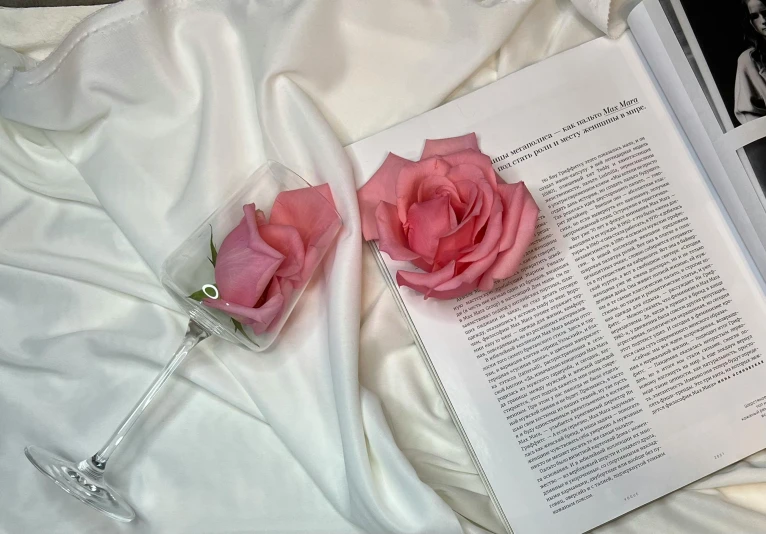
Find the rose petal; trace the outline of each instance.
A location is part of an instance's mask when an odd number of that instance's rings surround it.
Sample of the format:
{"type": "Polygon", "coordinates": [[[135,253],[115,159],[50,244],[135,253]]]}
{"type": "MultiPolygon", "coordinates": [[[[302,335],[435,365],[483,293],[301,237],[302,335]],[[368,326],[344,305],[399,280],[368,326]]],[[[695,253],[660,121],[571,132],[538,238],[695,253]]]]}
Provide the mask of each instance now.
{"type": "Polygon", "coordinates": [[[448,179],[453,182],[465,181],[469,181],[476,184],[483,183],[490,184],[486,179],[483,171],[478,166],[471,164],[459,164],[451,167],[447,175],[448,179]]]}
{"type": "Polygon", "coordinates": [[[305,283],[310,279],[320,262],[324,251],[312,246],[308,246],[306,253],[303,268],[299,275],[291,276],[290,280],[297,284],[305,283]]]}
{"type": "Polygon", "coordinates": [[[396,278],[398,285],[409,287],[423,294],[427,298],[430,291],[436,287],[451,279],[454,275],[455,267],[455,263],[451,262],[439,270],[432,272],[405,271],[401,270],[397,271],[396,278]]]}
{"type": "Polygon", "coordinates": [[[255,214],[256,223],[259,227],[268,223],[265,214],[262,210],[258,209],[256,209],[255,214]]]}
{"type": "Polygon", "coordinates": [[[492,267],[498,255],[498,249],[497,244],[486,256],[472,263],[461,265],[467,265],[467,267],[451,279],[434,288],[437,291],[451,291],[459,287],[464,284],[469,284],[474,283],[479,284],[480,278],[486,271],[492,267]]]}
{"type": "Polygon", "coordinates": [[[480,204],[482,200],[478,187],[475,183],[468,181],[459,181],[454,184],[460,200],[459,206],[454,206],[458,221],[463,221],[470,216],[474,216],[479,213],[481,206],[476,206],[477,200],[480,204]]]}
{"type": "Polygon", "coordinates": [[[454,180],[455,186],[462,204],[466,205],[466,207],[470,206],[475,200],[479,193],[478,187],[473,181],[467,180],[454,180]]]}
{"type": "MultiPolygon", "coordinates": [[[[328,184],[280,192],[277,196],[271,211],[270,224],[292,226],[297,229],[304,243],[318,245],[328,240],[328,229],[337,228],[338,218],[333,198],[328,184]]],[[[332,241],[333,234],[328,241],[332,241]]]]}
{"type": "Polygon", "coordinates": [[[476,248],[458,260],[461,263],[465,263],[474,262],[484,257],[488,254],[497,246],[502,234],[503,210],[503,204],[499,194],[495,194],[490,217],[484,235],[476,248]]]}
{"type": "Polygon", "coordinates": [[[286,306],[289,302],[295,291],[296,287],[291,281],[280,277],[274,279],[279,282],[279,287],[282,295],[284,299],[286,306]]]}
{"type": "Polygon", "coordinates": [[[408,261],[413,261],[421,256],[409,249],[407,242],[407,238],[397,215],[397,210],[396,206],[387,202],[380,202],[376,211],[377,231],[380,250],[387,253],[393,260],[408,261]]]}
{"type": "Polygon", "coordinates": [[[498,192],[502,198],[503,208],[503,229],[502,236],[500,240],[500,251],[502,252],[510,248],[513,244],[523,210],[524,203],[530,199],[534,202],[523,181],[512,184],[498,183],[498,192]]]}
{"type": "Polygon", "coordinates": [[[455,183],[455,186],[458,191],[458,193],[465,204],[463,214],[458,216],[461,221],[465,221],[470,217],[475,217],[479,215],[484,204],[484,196],[481,190],[475,183],[467,181],[463,181],[455,183]]]}
{"type": "Polygon", "coordinates": [[[306,248],[306,256],[304,260],[304,272],[313,272],[316,261],[307,267],[309,254],[314,258],[321,258],[332,242],[341,226],[341,222],[337,214],[329,185],[323,184],[318,186],[281,192],[275,200],[270,219],[271,224],[292,226],[297,229],[306,248]],[[310,248],[317,249],[311,252],[310,248]]]}
{"type": "Polygon", "coordinates": [[[366,183],[358,190],[357,194],[362,225],[362,232],[365,240],[371,240],[378,239],[375,211],[381,200],[396,205],[396,182],[401,168],[411,161],[389,153],[381,166],[366,183]]]}
{"type": "Polygon", "coordinates": [[[455,208],[463,205],[456,187],[454,183],[444,176],[437,175],[433,175],[426,178],[421,182],[417,192],[417,202],[423,202],[431,199],[437,196],[449,196],[451,205],[455,208]]]}
{"type": "Polygon", "coordinates": [[[410,262],[416,267],[426,272],[430,272],[434,271],[433,264],[428,262],[424,259],[422,257],[418,257],[410,262]]]}
{"type": "Polygon", "coordinates": [[[289,303],[294,290],[292,283],[288,280],[277,276],[272,280],[267,293],[267,299],[271,300],[280,294],[283,299],[283,305],[278,312],[267,326],[266,331],[273,331],[281,319],[289,303]]]}
{"type": "Polygon", "coordinates": [[[523,259],[524,255],[534,238],[539,209],[531,195],[524,186],[526,192],[514,241],[510,248],[500,253],[493,264],[482,277],[479,284],[480,289],[491,289],[494,281],[510,277],[516,272],[523,259]]]}
{"type": "Polygon", "coordinates": [[[238,226],[225,238],[219,249],[215,269],[215,279],[221,298],[226,301],[248,307],[255,305],[285,257],[260,238],[255,220],[255,206],[251,204],[244,207],[245,216],[238,226]]]}
{"type": "Polygon", "coordinates": [[[477,167],[482,171],[484,178],[490,185],[495,192],[497,185],[497,174],[492,166],[491,159],[486,155],[476,150],[469,149],[454,153],[444,156],[444,160],[452,167],[467,164],[477,167]]]}
{"type": "MultiPolygon", "coordinates": [[[[458,183],[465,182],[473,183],[479,192],[477,198],[481,198],[481,203],[478,205],[479,209],[475,226],[475,231],[474,238],[484,226],[488,220],[490,215],[495,194],[491,185],[485,179],[483,173],[476,166],[465,164],[456,166],[451,168],[448,174],[448,178],[456,183],[456,188],[458,183]]],[[[461,187],[465,190],[465,185],[461,187]]]]}
{"type": "Polygon", "coordinates": [[[266,224],[258,227],[258,231],[265,242],[282,254],[285,258],[279,268],[275,273],[275,276],[288,277],[300,272],[304,264],[305,252],[304,244],[296,227],[272,224],[266,224]]]}
{"type": "Polygon", "coordinates": [[[479,150],[477,139],[475,133],[470,133],[465,135],[456,137],[439,139],[427,139],[420,160],[437,155],[443,156],[467,149],[479,150]]]}
{"type": "Polygon", "coordinates": [[[407,220],[407,236],[409,248],[432,264],[437,249],[439,239],[450,232],[451,228],[449,197],[443,196],[429,201],[413,204],[408,211],[407,220]]]}
{"type": "Polygon", "coordinates": [[[404,224],[407,220],[408,211],[411,205],[417,202],[417,192],[422,181],[430,176],[436,175],[445,176],[449,172],[450,166],[438,156],[417,162],[409,162],[401,167],[398,178],[396,182],[396,204],[400,221],[404,224]]]}
{"type": "Polygon", "coordinates": [[[446,291],[434,290],[429,291],[428,298],[433,298],[443,300],[458,298],[468,294],[475,290],[478,285],[478,280],[470,283],[465,283],[457,287],[457,288],[446,291]]]}
{"type": "Polygon", "coordinates": [[[397,271],[397,283],[401,286],[409,287],[414,290],[424,295],[424,298],[449,299],[456,298],[467,294],[477,288],[477,281],[462,284],[455,288],[445,291],[440,291],[430,287],[441,280],[449,280],[449,276],[453,273],[454,264],[449,264],[435,273],[422,273],[407,271],[397,271]]]}
{"type": "Polygon", "coordinates": [[[474,218],[472,217],[462,223],[448,234],[440,238],[434,258],[434,266],[441,266],[457,259],[460,255],[465,253],[465,249],[471,246],[473,242],[473,230],[474,218]]]}
{"type": "Polygon", "coordinates": [[[307,282],[312,276],[314,272],[318,267],[328,247],[326,246],[320,247],[310,246],[307,247],[302,272],[298,275],[288,277],[296,286],[307,282]]]}
{"type": "Polygon", "coordinates": [[[256,334],[262,333],[273,320],[276,315],[282,310],[284,303],[284,299],[281,294],[269,299],[261,306],[257,308],[243,306],[220,299],[203,299],[203,304],[209,307],[223,311],[243,324],[250,325],[256,334]]]}

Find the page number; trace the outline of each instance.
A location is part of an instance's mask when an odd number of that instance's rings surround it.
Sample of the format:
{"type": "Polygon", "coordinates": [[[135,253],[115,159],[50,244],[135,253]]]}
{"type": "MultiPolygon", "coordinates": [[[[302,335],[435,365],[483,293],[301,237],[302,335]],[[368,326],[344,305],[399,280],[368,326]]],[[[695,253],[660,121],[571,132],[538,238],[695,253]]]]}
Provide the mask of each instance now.
{"type": "Polygon", "coordinates": [[[721,452],[714,455],[714,459],[718,459],[723,458],[725,454],[724,452],[721,452]]]}
{"type": "Polygon", "coordinates": [[[640,494],[637,492],[629,495],[624,498],[624,501],[629,501],[637,497],[640,494]]]}

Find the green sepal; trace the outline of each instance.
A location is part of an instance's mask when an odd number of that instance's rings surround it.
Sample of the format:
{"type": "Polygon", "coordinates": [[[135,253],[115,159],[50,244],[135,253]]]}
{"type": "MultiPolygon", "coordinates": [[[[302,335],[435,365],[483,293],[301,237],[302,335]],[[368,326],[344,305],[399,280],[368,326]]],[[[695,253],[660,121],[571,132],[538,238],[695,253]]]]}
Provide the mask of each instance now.
{"type": "Polygon", "coordinates": [[[242,324],[238,321],[232,318],[233,319],[231,319],[234,325],[235,331],[235,332],[239,331],[240,332],[247,337],[242,324]]]}
{"type": "Polygon", "coordinates": [[[210,227],[211,231],[210,240],[210,246],[211,258],[209,258],[210,261],[214,267],[215,267],[217,259],[217,253],[213,240],[213,233],[212,224],[210,227]]]}
{"type": "MultiPolygon", "coordinates": [[[[213,298],[205,292],[204,289],[201,289],[197,291],[188,296],[191,298],[197,301],[201,301],[206,298],[213,298]]],[[[216,284],[211,284],[214,288],[218,289],[216,284]]]]}
{"type": "Polygon", "coordinates": [[[201,301],[206,298],[209,298],[202,289],[201,289],[197,291],[188,296],[190,298],[197,301],[201,301]]]}
{"type": "Polygon", "coordinates": [[[251,342],[257,345],[247,334],[242,324],[238,321],[232,318],[233,319],[231,319],[233,323],[235,328],[235,332],[239,332],[247,339],[251,342]]]}

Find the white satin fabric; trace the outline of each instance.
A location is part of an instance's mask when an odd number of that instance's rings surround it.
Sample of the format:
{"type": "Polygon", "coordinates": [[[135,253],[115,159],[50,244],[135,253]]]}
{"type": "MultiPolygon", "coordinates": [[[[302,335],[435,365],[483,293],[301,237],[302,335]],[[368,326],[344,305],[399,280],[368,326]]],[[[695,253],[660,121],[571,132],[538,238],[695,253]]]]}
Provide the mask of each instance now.
{"type": "MultiPolygon", "coordinates": [[[[323,1],[128,0],[103,9],[0,11],[0,112],[0,530],[7,532],[152,532],[473,533],[502,531],[485,491],[371,256],[362,248],[354,185],[343,146],[552,54],[609,31],[620,32],[621,19],[607,1],[547,0],[496,3],[447,0],[440,2],[331,0],[323,1]],[[314,183],[329,182],[346,225],[335,250],[291,317],[279,342],[265,354],[253,354],[216,340],[206,341],[122,445],[109,465],[112,483],[135,505],[140,517],[131,525],[118,524],[72,500],[33,470],[23,457],[23,446],[34,443],[80,459],[94,452],[160,369],[184,332],[185,320],[159,286],[156,275],[165,256],[251,171],[268,158],[279,160],[314,183]],[[93,11],[59,43],[64,28],[93,11]]],[[[766,532],[765,458],[760,456],[697,485],[699,491],[681,491],[601,529],[605,532],[766,532]]]]}

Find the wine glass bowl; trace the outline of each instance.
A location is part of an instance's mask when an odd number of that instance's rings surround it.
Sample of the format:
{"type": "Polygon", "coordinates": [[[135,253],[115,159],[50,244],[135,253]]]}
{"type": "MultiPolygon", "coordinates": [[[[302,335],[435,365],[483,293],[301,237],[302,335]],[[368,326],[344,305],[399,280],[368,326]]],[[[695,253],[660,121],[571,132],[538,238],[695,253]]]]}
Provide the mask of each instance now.
{"type": "MultiPolygon", "coordinates": [[[[281,315],[265,332],[257,334],[247,326],[238,325],[225,313],[205,305],[192,295],[205,288],[216,293],[213,249],[239,224],[243,217],[243,205],[253,203],[269,220],[272,206],[279,193],[311,187],[303,179],[279,163],[268,161],[251,175],[235,193],[209,216],[167,257],[161,269],[160,282],[189,317],[189,324],[184,338],[172,357],[135,406],[100,450],[85,460],[73,462],[37,446],[25,447],[25,455],[34,466],[67,493],[116,520],[128,522],[135,518],[135,512],[127,501],[107,483],[104,477],[109,458],[168,379],[197,344],[212,334],[256,352],[265,350],[273,343],[304,290],[313,276],[328,248],[320,248],[311,272],[304,273],[301,282],[283,304],[281,315]]],[[[332,215],[325,219],[324,243],[329,243],[334,240],[342,225],[341,219],[331,202],[315,189],[311,188],[306,191],[315,205],[321,205],[324,213],[332,215]]]]}
{"type": "MultiPolygon", "coordinates": [[[[254,202],[258,210],[262,211],[267,219],[271,217],[271,209],[279,193],[310,187],[301,177],[279,163],[269,161],[251,175],[249,179],[204,221],[169,255],[162,266],[161,283],[191,318],[212,334],[255,351],[265,350],[276,338],[313,274],[313,271],[302,284],[295,289],[283,308],[282,317],[274,327],[258,335],[249,330],[245,333],[235,330],[230,317],[223,312],[206,306],[189,296],[214,281],[214,268],[211,256],[211,242],[219,247],[225,236],[243,219],[243,205],[254,202]]],[[[314,191],[316,201],[323,204],[334,213],[336,218],[330,231],[333,239],[341,227],[342,221],[334,206],[318,192],[314,191]]]]}

